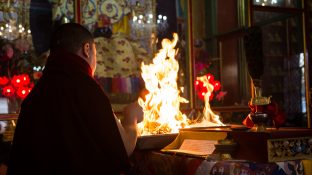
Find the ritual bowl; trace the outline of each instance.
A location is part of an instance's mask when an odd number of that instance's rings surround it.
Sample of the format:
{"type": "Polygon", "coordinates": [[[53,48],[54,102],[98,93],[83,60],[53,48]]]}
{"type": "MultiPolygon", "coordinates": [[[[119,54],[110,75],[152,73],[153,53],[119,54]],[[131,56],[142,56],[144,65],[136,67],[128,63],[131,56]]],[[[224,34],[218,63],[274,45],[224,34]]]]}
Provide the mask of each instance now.
{"type": "Polygon", "coordinates": [[[256,127],[256,131],[259,132],[264,132],[266,131],[266,127],[267,123],[269,120],[269,115],[265,113],[260,112],[256,112],[251,114],[250,113],[250,118],[255,125],[256,127]]]}

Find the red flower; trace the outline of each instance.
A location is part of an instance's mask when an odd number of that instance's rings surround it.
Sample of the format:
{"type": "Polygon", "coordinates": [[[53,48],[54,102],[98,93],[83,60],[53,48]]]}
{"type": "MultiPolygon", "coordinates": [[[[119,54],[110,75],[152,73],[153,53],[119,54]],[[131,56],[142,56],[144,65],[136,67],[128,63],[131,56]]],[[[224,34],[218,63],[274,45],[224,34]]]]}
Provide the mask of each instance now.
{"type": "Polygon", "coordinates": [[[1,77],[0,78],[0,86],[2,86],[6,85],[9,81],[9,79],[5,76],[1,77]]]}
{"type": "Polygon", "coordinates": [[[9,97],[13,96],[15,91],[13,87],[10,85],[6,86],[2,89],[2,95],[6,96],[4,97],[9,97]]]}

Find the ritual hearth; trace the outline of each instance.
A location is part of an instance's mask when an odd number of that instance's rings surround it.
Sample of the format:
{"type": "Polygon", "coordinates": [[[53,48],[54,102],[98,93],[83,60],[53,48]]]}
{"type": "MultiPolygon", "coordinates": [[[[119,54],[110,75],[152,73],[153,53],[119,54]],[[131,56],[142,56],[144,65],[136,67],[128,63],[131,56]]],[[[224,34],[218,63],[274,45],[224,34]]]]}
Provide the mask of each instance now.
{"type": "Polygon", "coordinates": [[[144,114],[144,118],[143,122],[139,124],[139,129],[140,135],[152,135],[157,134],[178,133],[181,128],[197,127],[220,126],[224,125],[220,120],[218,115],[217,115],[211,110],[209,101],[216,86],[218,90],[222,87],[219,81],[213,82],[210,74],[205,75],[198,77],[195,82],[195,86],[201,88],[200,95],[205,103],[201,119],[197,121],[193,121],[180,111],[180,103],[188,103],[188,100],[180,96],[181,88],[180,90],[177,83],[179,64],[175,57],[178,51],[175,47],[178,41],[178,36],[175,32],[173,35],[173,40],[165,39],[162,42],[162,47],[153,59],[152,63],[148,64],[142,63],[141,68],[142,73],[141,74],[144,81],[147,93],[143,98],[139,98],[139,104],[142,106],[144,114]]]}
{"type": "MultiPolygon", "coordinates": [[[[137,142],[137,149],[162,149],[174,140],[178,134],[180,128],[203,127],[212,127],[225,126],[219,119],[219,116],[212,111],[210,107],[209,100],[214,87],[209,80],[210,77],[206,75],[196,78],[196,87],[200,84],[203,90],[201,95],[205,101],[205,106],[200,120],[193,121],[180,111],[180,103],[188,103],[188,100],[180,96],[181,91],[178,87],[177,81],[179,66],[178,62],[175,58],[178,51],[175,47],[178,41],[178,35],[173,33],[173,40],[165,39],[162,42],[162,47],[156,55],[151,64],[142,63],[141,68],[142,73],[141,74],[144,81],[147,92],[143,98],[139,98],[138,102],[141,106],[143,108],[144,116],[143,122],[138,125],[139,135],[140,135],[137,142]]],[[[221,86],[219,82],[217,82],[218,88],[221,86]]]]}
{"type": "Polygon", "coordinates": [[[145,135],[138,137],[136,145],[136,149],[139,150],[159,150],[170,144],[170,143],[174,141],[178,134],[179,133],[173,133],[169,134],[159,134],[149,135],[145,135]]]}

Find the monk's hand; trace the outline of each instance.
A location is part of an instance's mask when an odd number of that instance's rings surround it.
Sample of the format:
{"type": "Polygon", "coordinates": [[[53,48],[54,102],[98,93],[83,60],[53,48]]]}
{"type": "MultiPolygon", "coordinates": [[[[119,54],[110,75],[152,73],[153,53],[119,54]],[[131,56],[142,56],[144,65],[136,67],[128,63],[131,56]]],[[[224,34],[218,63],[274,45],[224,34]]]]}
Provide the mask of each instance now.
{"type": "Polygon", "coordinates": [[[123,112],[124,114],[123,125],[128,125],[128,126],[132,125],[136,125],[136,124],[141,122],[143,119],[143,110],[141,106],[139,105],[137,101],[136,101],[132,103],[131,103],[125,107],[123,112]]]}

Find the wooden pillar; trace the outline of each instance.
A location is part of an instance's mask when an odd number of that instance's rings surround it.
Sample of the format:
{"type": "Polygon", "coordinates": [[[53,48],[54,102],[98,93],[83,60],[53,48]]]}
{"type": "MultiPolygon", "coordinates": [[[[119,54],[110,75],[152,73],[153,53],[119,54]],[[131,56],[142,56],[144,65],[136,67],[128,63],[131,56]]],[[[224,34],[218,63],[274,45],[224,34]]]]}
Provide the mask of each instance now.
{"type": "Polygon", "coordinates": [[[74,12],[75,10],[74,14],[75,22],[81,24],[81,14],[82,16],[81,9],[81,0],[75,0],[74,3],[74,8],[75,8],[74,12]]]}

